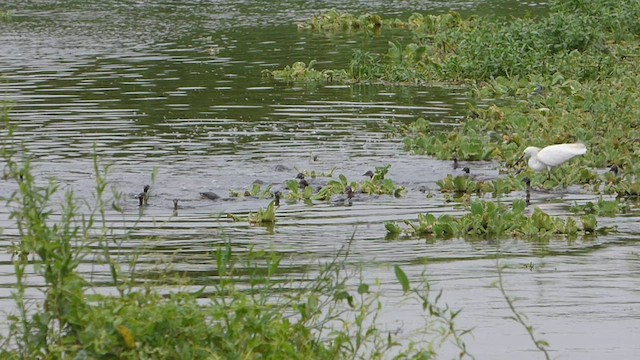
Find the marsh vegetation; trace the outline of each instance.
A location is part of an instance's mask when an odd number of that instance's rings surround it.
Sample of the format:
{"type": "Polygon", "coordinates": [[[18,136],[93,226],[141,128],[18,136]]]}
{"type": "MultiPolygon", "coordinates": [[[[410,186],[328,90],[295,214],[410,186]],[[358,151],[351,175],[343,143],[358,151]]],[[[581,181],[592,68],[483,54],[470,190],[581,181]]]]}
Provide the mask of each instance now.
{"type": "MultiPolygon", "coordinates": [[[[401,84],[461,83],[467,85],[471,95],[480,99],[500,99],[489,107],[470,106],[467,119],[457,131],[443,131],[422,118],[403,128],[407,150],[449,160],[455,151],[459,160],[497,160],[506,165],[518,156],[525,146],[564,143],[579,140],[589,144],[589,151],[583,163],[594,169],[614,164],[624,169],[623,174],[638,174],[638,165],[634,157],[639,136],[637,90],[638,78],[637,45],[640,29],[632,19],[640,14],[640,5],[632,0],[614,4],[604,1],[594,1],[587,5],[580,1],[551,2],[549,14],[545,17],[503,20],[475,17],[464,19],[459,14],[433,15],[415,14],[405,20],[380,20],[385,26],[405,27],[414,41],[404,44],[391,42],[385,54],[354,50],[349,69],[331,70],[335,73],[346,72],[353,82],[387,82],[401,84]]],[[[285,70],[270,71],[275,78],[311,81],[303,73],[290,74],[285,70]]],[[[316,26],[317,19],[312,19],[310,28],[319,31],[338,31],[342,26],[316,26]]],[[[321,17],[327,22],[351,22],[349,15],[321,17]]],[[[580,182],[578,176],[572,176],[569,184],[580,182]]]]}
{"type": "MultiPolygon", "coordinates": [[[[545,180],[544,174],[530,174],[533,183],[545,189],[563,188],[577,184],[596,194],[615,194],[619,200],[635,196],[640,170],[638,151],[640,105],[637,100],[640,80],[638,42],[640,28],[632,19],[640,15],[640,4],[634,1],[608,2],[555,1],[551,3],[549,14],[545,17],[502,20],[476,17],[465,18],[454,12],[443,15],[412,14],[408,19],[382,19],[379,15],[354,16],[333,11],[314,18],[299,28],[308,31],[363,31],[382,31],[386,28],[407,28],[413,41],[406,44],[391,41],[385,54],[354,50],[349,68],[329,71],[342,76],[336,79],[324,77],[326,81],[344,81],[344,73],[353,82],[388,82],[398,84],[463,83],[473,97],[500,100],[484,107],[469,105],[468,117],[457,130],[447,131],[432,125],[423,118],[399,126],[408,151],[430,155],[443,160],[451,159],[471,161],[497,160],[509,176],[488,181],[476,181],[464,175],[449,175],[437,183],[442,192],[458,194],[503,194],[522,188],[520,172],[530,172],[514,162],[527,146],[581,141],[588,144],[588,154],[570,166],[553,170],[545,180]],[[620,175],[601,177],[593,170],[611,166],[624,169],[620,175]]],[[[439,219],[429,214],[419,217],[419,226],[406,221],[412,234],[434,234],[439,237],[464,236],[468,233],[502,236],[506,232],[534,234],[549,232],[575,235],[578,229],[571,218],[560,225],[537,208],[526,224],[516,218],[524,212],[523,203],[514,204],[512,213],[495,214],[502,206],[472,202],[469,215],[458,219],[443,214],[439,219]],[[478,227],[464,225],[474,216],[484,217],[478,227]],[[481,224],[497,226],[497,230],[488,229],[481,224]],[[509,223],[503,230],[502,221],[509,223]],[[528,230],[518,228],[518,222],[528,230]]],[[[286,80],[314,81],[323,77],[306,73],[325,73],[329,70],[312,70],[310,65],[303,74],[288,68],[268,72],[272,77],[286,80]]],[[[595,218],[589,214],[583,221],[583,232],[595,232],[595,218]]],[[[599,201],[609,209],[625,208],[629,205],[599,201]]],[[[396,224],[387,223],[387,229],[392,235],[402,232],[396,224]]],[[[586,206],[596,213],[601,206],[586,206]]]]}

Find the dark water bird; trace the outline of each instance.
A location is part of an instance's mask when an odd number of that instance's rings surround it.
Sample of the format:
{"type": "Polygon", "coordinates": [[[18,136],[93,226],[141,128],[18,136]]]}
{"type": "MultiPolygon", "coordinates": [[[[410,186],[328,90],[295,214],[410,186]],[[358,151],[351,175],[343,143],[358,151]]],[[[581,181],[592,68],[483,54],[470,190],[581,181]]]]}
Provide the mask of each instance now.
{"type": "Polygon", "coordinates": [[[346,196],[338,198],[334,200],[331,202],[335,205],[339,205],[343,204],[352,205],[352,199],[353,199],[355,195],[355,191],[353,190],[351,186],[346,186],[345,189],[344,193],[346,196]]]}
{"type": "Polygon", "coordinates": [[[530,168],[537,172],[547,170],[549,180],[551,176],[551,169],[564,163],[577,156],[585,154],[587,150],[586,146],[581,143],[568,143],[566,144],[559,144],[551,145],[541,148],[530,146],[525,149],[523,155],[515,162],[517,163],[524,158],[529,158],[527,163],[530,168]]]}
{"type": "Polygon", "coordinates": [[[478,174],[471,174],[470,172],[470,168],[467,166],[466,166],[461,169],[463,173],[462,177],[463,176],[469,179],[477,182],[486,181],[488,180],[486,178],[482,178],[482,176],[478,176],[478,174]]]}
{"type": "Polygon", "coordinates": [[[143,192],[142,192],[135,196],[135,198],[139,200],[139,206],[142,206],[143,204],[147,204],[149,196],[150,185],[145,185],[143,188],[143,192]]]}
{"type": "Polygon", "coordinates": [[[346,194],[349,201],[355,196],[355,192],[353,190],[351,186],[347,186],[345,189],[345,194],[346,194]]]}
{"type": "Polygon", "coordinates": [[[370,178],[370,179],[374,179],[373,178],[375,174],[373,171],[369,170],[367,171],[363,174],[362,175],[362,176],[366,176],[370,178]]]}
{"type": "Polygon", "coordinates": [[[179,208],[179,200],[177,199],[173,199],[174,208],[173,206],[174,211],[177,211],[179,208]]]}
{"type": "Polygon", "coordinates": [[[620,170],[618,166],[614,164],[609,169],[604,175],[604,180],[605,180],[607,184],[616,184],[619,180],[618,175],[620,174],[620,170]]]}
{"type": "Polygon", "coordinates": [[[299,179],[299,185],[300,189],[303,189],[309,186],[309,182],[305,179],[305,175],[301,172],[297,174],[296,179],[299,179]]]}
{"type": "Polygon", "coordinates": [[[529,177],[526,177],[521,180],[526,184],[526,196],[525,200],[527,205],[530,204],[531,185],[531,181],[529,177]]]}
{"type": "Polygon", "coordinates": [[[212,200],[216,200],[220,198],[220,196],[215,193],[211,192],[200,192],[200,194],[201,198],[206,199],[212,200]]]}
{"type": "Polygon", "coordinates": [[[545,91],[545,87],[539,84],[537,84],[536,89],[528,96],[534,97],[532,96],[537,96],[543,94],[545,91]]]}
{"type": "Polygon", "coordinates": [[[274,205],[276,207],[280,206],[281,191],[276,191],[273,193],[274,197],[274,201],[273,199],[274,205]]]}
{"type": "Polygon", "coordinates": [[[470,167],[466,166],[461,169],[461,170],[464,174],[460,175],[470,180],[474,181],[478,183],[486,182],[490,182],[493,180],[492,176],[491,176],[487,174],[483,174],[481,170],[477,169],[473,170],[479,170],[479,171],[472,174],[471,173],[470,167]]]}

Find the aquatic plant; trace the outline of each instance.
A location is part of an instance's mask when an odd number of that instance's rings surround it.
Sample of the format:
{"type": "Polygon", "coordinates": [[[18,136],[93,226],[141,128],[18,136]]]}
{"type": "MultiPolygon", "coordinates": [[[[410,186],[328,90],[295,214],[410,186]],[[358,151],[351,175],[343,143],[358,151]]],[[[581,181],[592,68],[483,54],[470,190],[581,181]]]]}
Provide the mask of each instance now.
{"type": "Polygon", "coordinates": [[[373,174],[369,180],[365,180],[360,186],[361,192],[368,194],[381,194],[392,195],[398,197],[402,196],[406,192],[406,188],[395,184],[392,179],[385,178],[389,170],[391,165],[388,164],[384,166],[375,167],[373,174]]]}
{"type": "Polygon", "coordinates": [[[294,201],[305,200],[311,200],[313,195],[313,189],[310,185],[300,189],[300,183],[296,180],[289,180],[286,182],[286,186],[289,191],[285,193],[284,197],[288,200],[294,201]]]}
{"type": "Polygon", "coordinates": [[[335,9],[331,9],[325,13],[317,16],[313,16],[310,20],[298,24],[298,29],[303,30],[332,31],[359,30],[376,30],[382,27],[382,18],[376,14],[366,14],[355,16],[349,13],[341,13],[335,9]]]}
{"type": "MultiPolygon", "coordinates": [[[[407,20],[383,20],[383,24],[395,24],[412,32],[412,41],[408,43],[390,42],[386,54],[354,49],[348,71],[352,81],[411,83],[465,83],[471,95],[478,99],[501,99],[499,103],[478,106],[470,104],[469,114],[460,127],[432,126],[424,119],[419,119],[413,124],[398,127],[405,138],[406,150],[420,154],[426,154],[445,160],[455,152],[460,160],[496,160],[510,167],[527,146],[539,146],[580,141],[588,145],[589,151],[583,158],[570,164],[570,168],[601,167],[614,163],[636,174],[640,171],[636,150],[640,129],[637,125],[640,104],[637,100],[640,76],[638,36],[640,27],[634,19],[640,17],[640,3],[633,0],[614,2],[603,0],[590,1],[589,6],[577,1],[551,1],[548,15],[536,18],[498,19],[472,17],[465,19],[454,13],[439,15],[414,14],[407,20]]],[[[555,176],[549,183],[532,179],[546,188],[565,187],[572,184],[589,184],[598,192],[600,179],[590,170],[569,177],[555,176]]],[[[625,189],[622,185],[618,192],[620,196],[633,195],[635,189],[625,189]]]]}
{"type": "MultiPolygon", "coordinates": [[[[548,190],[560,188],[565,188],[571,185],[582,185],[585,189],[590,186],[598,192],[602,182],[600,177],[592,170],[585,167],[571,166],[565,166],[560,168],[554,169],[550,174],[550,178],[548,173],[544,172],[535,173],[527,169],[525,173],[530,177],[533,188],[538,187],[548,190]]],[[[520,167],[513,167],[519,171],[523,168],[520,167]]]]}
{"type": "Polygon", "coordinates": [[[274,78],[272,79],[291,81],[321,81],[326,82],[339,81],[346,81],[350,80],[350,77],[345,70],[333,70],[329,69],[321,70],[317,70],[314,68],[316,61],[311,61],[308,65],[303,62],[297,62],[290,66],[286,66],[283,70],[263,70],[262,73],[263,77],[274,78]]]}
{"type": "Polygon", "coordinates": [[[581,205],[576,204],[572,206],[570,210],[575,213],[592,214],[598,216],[605,216],[612,217],[617,215],[621,213],[625,213],[630,211],[630,206],[628,203],[615,200],[606,200],[600,199],[596,202],[589,201],[581,205]]]}
{"type": "Polygon", "coordinates": [[[315,200],[329,200],[332,196],[339,195],[344,193],[348,186],[357,191],[357,185],[355,182],[349,183],[347,179],[344,175],[340,174],[337,180],[329,180],[327,184],[320,189],[311,197],[315,200]]]}
{"type": "Polygon", "coordinates": [[[396,18],[390,19],[385,19],[376,14],[365,14],[357,16],[346,12],[340,12],[335,9],[331,9],[325,13],[315,16],[308,20],[298,24],[298,29],[303,30],[312,30],[332,32],[359,30],[380,30],[383,28],[407,28],[417,33],[433,35],[452,27],[462,26],[466,24],[458,12],[451,12],[441,15],[427,15],[418,13],[414,13],[406,20],[396,18]]]}
{"type": "Polygon", "coordinates": [[[458,194],[466,193],[470,194],[472,193],[476,193],[487,192],[482,190],[486,188],[484,187],[485,183],[483,182],[479,183],[465,176],[461,175],[453,176],[450,174],[443,179],[437,181],[436,183],[439,187],[441,192],[445,193],[450,192],[458,194]]]}
{"type": "MultiPolygon", "coordinates": [[[[569,217],[565,219],[553,217],[536,207],[530,216],[525,214],[526,204],[524,200],[518,199],[513,202],[510,209],[503,205],[492,202],[477,200],[470,202],[469,212],[459,217],[455,217],[447,214],[436,217],[432,214],[419,214],[417,225],[408,220],[403,221],[408,227],[402,233],[409,236],[428,236],[443,239],[454,237],[473,238],[492,238],[505,236],[512,237],[522,237],[528,239],[535,239],[561,235],[574,236],[581,232],[586,234],[597,233],[605,233],[612,229],[606,228],[597,228],[597,220],[595,216],[587,215],[581,217],[582,227],[580,229],[574,219],[569,217]]],[[[386,223],[385,227],[388,233],[395,237],[402,231],[396,223],[386,223]]]]}
{"type": "Polygon", "coordinates": [[[390,165],[385,166],[376,167],[371,178],[360,183],[355,181],[350,181],[342,174],[338,175],[338,179],[332,179],[334,169],[328,172],[321,172],[302,170],[298,175],[299,179],[323,177],[328,177],[330,178],[325,185],[315,190],[312,186],[301,186],[301,180],[288,180],[286,184],[288,191],[284,194],[284,198],[290,201],[309,200],[329,201],[333,196],[344,194],[348,186],[355,192],[359,192],[367,194],[390,195],[398,197],[403,195],[406,191],[404,187],[396,185],[392,180],[385,177],[389,170],[390,165]]]}
{"type": "Polygon", "coordinates": [[[227,213],[225,216],[235,222],[241,222],[246,221],[253,225],[264,226],[273,226],[276,222],[276,209],[278,206],[279,199],[273,199],[268,205],[266,209],[260,209],[254,213],[252,212],[248,213],[247,216],[242,216],[230,213],[227,213]]]}
{"type": "Polygon", "coordinates": [[[477,180],[469,175],[458,175],[454,176],[449,173],[445,178],[435,181],[442,193],[449,194],[453,194],[458,200],[462,194],[474,194],[481,195],[490,193],[494,196],[498,196],[510,193],[513,191],[524,189],[524,184],[521,179],[511,175],[500,177],[495,179],[477,180]]]}
{"type": "Polygon", "coordinates": [[[498,157],[497,146],[494,139],[492,139],[489,132],[483,131],[484,124],[480,121],[470,120],[465,123],[462,128],[454,131],[446,132],[432,128],[425,119],[419,118],[414,122],[400,129],[405,136],[405,149],[418,154],[431,155],[439,159],[449,159],[453,153],[457,154],[458,160],[465,160],[469,161],[478,160],[490,160],[498,157]]]}
{"type": "Polygon", "coordinates": [[[638,199],[640,196],[640,180],[637,179],[635,180],[625,178],[613,185],[608,188],[608,193],[616,193],[618,198],[625,198],[638,199]]]}
{"type": "Polygon", "coordinates": [[[271,190],[272,186],[270,185],[263,189],[261,183],[253,183],[251,189],[241,191],[243,190],[236,190],[230,189],[229,191],[230,197],[256,197],[261,199],[274,196],[271,190]]]}
{"type": "Polygon", "coordinates": [[[334,171],[335,173],[335,168],[333,168],[327,171],[321,171],[301,169],[297,169],[299,177],[301,173],[305,178],[312,178],[312,179],[324,177],[329,178],[333,177],[334,171]]]}
{"type": "Polygon", "coordinates": [[[251,213],[248,215],[248,219],[249,223],[258,225],[273,224],[276,222],[276,213],[275,208],[276,210],[275,199],[269,203],[269,204],[265,210],[261,209],[256,212],[255,214],[251,213]]]}

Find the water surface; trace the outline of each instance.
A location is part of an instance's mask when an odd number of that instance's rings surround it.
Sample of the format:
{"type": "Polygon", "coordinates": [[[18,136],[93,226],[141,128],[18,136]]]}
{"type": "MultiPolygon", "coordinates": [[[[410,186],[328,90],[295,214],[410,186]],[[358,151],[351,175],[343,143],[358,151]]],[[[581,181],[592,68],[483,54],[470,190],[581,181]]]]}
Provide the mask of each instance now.
{"type": "MultiPolygon", "coordinates": [[[[469,351],[479,359],[540,359],[523,328],[504,317],[511,315],[498,290],[491,286],[496,280],[496,254],[505,266],[505,287],[541,338],[550,342],[554,359],[633,358],[638,351],[640,274],[638,211],[615,218],[599,218],[600,226],[618,226],[618,233],[604,236],[534,242],[515,239],[467,240],[385,239],[384,222],[417,218],[417,213],[462,214],[465,208],[444,201],[435,182],[450,173],[459,174],[449,163],[406,153],[391,124],[408,123],[421,116],[442,127],[453,127],[463,121],[469,100],[463,89],[452,87],[399,87],[376,85],[307,84],[274,82],[261,77],[262,70],[280,68],[295,61],[317,60],[317,68],[346,68],[353,48],[385,50],[389,40],[403,41],[405,34],[389,32],[369,37],[358,34],[324,34],[297,31],[294,23],[331,8],[354,12],[375,12],[387,17],[405,17],[414,11],[443,13],[453,9],[468,14],[504,16],[544,12],[544,4],[518,1],[384,2],[368,1],[278,2],[104,1],[93,5],[81,2],[5,1],[0,8],[13,10],[12,20],[0,24],[0,100],[12,102],[11,119],[19,125],[15,138],[31,153],[37,181],[43,183],[52,176],[62,184],[57,202],[68,188],[84,199],[92,199],[95,185],[93,158],[97,156],[101,165],[111,165],[107,179],[125,196],[124,215],[113,212],[106,214],[117,234],[135,228],[135,235],[113,253],[126,253],[144,248],[141,267],[151,269],[159,262],[171,262],[174,269],[193,278],[196,283],[207,284],[216,274],[210,251],[228,240],[238,252],[253,247],[282,253],[285,270],[293,277],[332,257],[353,236],[350,262],[364,266],[365,281],[381,280],[387,312],[382,317],[384,327],[410,332],[421,309],[415,304],[398,303],[401,291],[392,268],[400,264],[415,282],[423,271],[452,308],[463,308],[458,325],[476,328],[467,340],[469,351]],[[389,177],[408,190],[404,197],[358,195],[352,206],[337,206],[324,202],[283,204],[278,210],[278,224],[272,229],[229,220],[226,213],[244,216],[266,206],[271,199],[229,197],[229,190],[248,190],[257,179],[279,190],[302,169],[344,175],[350,180],[361,180],[363,172],[390,163],[389,177]],[[148,205],[140,209],[134,196],[149,182],[153,193],[148,205]],[[219,201],[202,200],[198,194],[210,190],[224,197],[219,201]],[[181,208],[174,214],[172,199],[180,199],[181,208]]],[[[532,204],[553,215],[568,216],[570,204],[598,200],[577,188],[555,195],[533,192],[532,204]]],[[[15,280],[9,254],[0,255],[0,296],[3,308],[11,307],[10,292],[15,280]]],[[[7,209],[0,209],[1,247],[6,248],[17,234],[7,209]]],[[[477,175],[498,177],[498,163],[467,163],[477,175]]],[[[109,281],[105,269],[90,261],[81,268],[98,281],[109,281]]],[[[15,184],[3,180],[0,195],[5,198],[17,189],[15,184]]],[[[517,192],[498,200],[507,203],[524,195],[517,192]]],[[[328,178],[317,178],[311,185],[322,185],[328,178]]]]}

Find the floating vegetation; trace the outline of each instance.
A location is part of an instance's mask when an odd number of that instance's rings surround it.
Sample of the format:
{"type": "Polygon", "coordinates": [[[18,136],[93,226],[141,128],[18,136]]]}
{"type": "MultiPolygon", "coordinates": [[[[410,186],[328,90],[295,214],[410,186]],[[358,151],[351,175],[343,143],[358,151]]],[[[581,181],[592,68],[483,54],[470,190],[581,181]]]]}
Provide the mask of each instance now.
{"type": "Polygon", "coordinates": [[[298,170],[299,172],[297,176],[300,177],[300,176],[305,177],[314,178],[325,177],[329,178],[333,177],[333,174],[336,168],[332,168],[331,170],[323,172],[321,172],[314,170],[298,170]]]}
{"type": "Polygon", "coordinates": [[[538,208],[534,209],[533,214],[529,216],[525,214],[526,205],[525,201],[520,199],[514,201],[510,209],[501,204],[478,200],[471,202],[468,213],[460,217],[456,217],[446,214],[436,218],[433,214],[419,214],[417,224],[408,220],[404,221],[408,228],[402,229],[397,223],[386,223],[387,236],[392,238],[403,234],[409,236],[432,236],[436,238],[445,239],[454,237],[471,238],[492,238],[504,236],[529,239],[541,238],[560,235],[573,236],[580,234],[607,233],[610,228],[597,228],[597,220],[595,216],[590,214],[581,217],[581,228],[571,216],[565,219],[550,216],[538,208]]]}
{"type": "Polygon", "coordinates": [[[623,213],[630,211],[630,204],[612,200],[605,200],[601,199],[596,202],[588,202],[582,205],[575,204],[575,205],[571,207],[571,211],[575,213],[594,214],[592,215],[601,216],[613,217],[618,214],[623,213]]]}
{"type": "Polygon", "coordinates": [[[321,70],[317,70],[314,68],[316,61],[311,61],[308,65],[303,62],[297,62],[290,66],[286,66],[283,70],[262,70],[262,76],[279,80],[292,81],[316,81],[331,82],[335,81],[340,82],[349,81],[351,78],[349,74],[344,70],[333,70],[329,69],[321,70]]]}
{"type": "MultiPolygon", "coordinates": [[[[454,176],[449,173],[445,178],[441,179],[436,182],[442,193],[458,196],[465,194],[474,194],[481,195],[490,193],[495,196],[511,193],[511,192],[526,189],[521,178],[509,175],[490,180],[477,180],[469,175],[458,175],[454,176]]],[[[594,184],[595,189],[599,187],[602,181],[595,173],[585,168],[576,169],[572,168],[559,169],[550,180],[545,173],[532,174],[530,182],[544,189],[549,190],[575,183],[586,184],[594,184]]]]}
{"type": "Polygon", "coordinates": [[[482,121],[476,120],[470,120],[464,123],[463,127],[455,131],[445,132],[432,128],[424,118],[419,118],[415,122],[401,128],[401,133],[406,134],[405,143],[405,149],[418,154],[430,155],[442,160],[449,159],[452,153],[456,153],[458,160],[474,161],[475,160],[488,160],[500,158],[500,154],[496,142],[496,138],[491,136],[495,132],[487,132],[483,130],[484,125],[482,121]]]}
{"type": "Polygon", "coordinates": [[[369,194],[381,194],[392,195],[398,197],[402,196],[407,191],[404,187],[396,185],[391,179],[385,178],[391,165],[389,164],[381,167],[376,167],[374,172],[370,171],[364,175],[371,174],[370,179],[365,181],[361,185],[361,192],[369,194]]]}
{"type": "Polygon", "coordinates": [[[307,200],[311,200],[314,193],[312,187],[310,186],[301,187],[299,182],[295,180],[288,180],[286,184],[288,191],[285,193],[284,198],[291,201],[307,200]]]}
{"type": "MultiPolygon", "coordinates": [[[[524,170],[531,176],[529,176],[534,187],[538,187],[545,190],[549,190],[561,188],[565,188],[571,185],[581,185],[585,188],[592,186],[594,192],[598,192],[603,180],[593,171],[585,167],[567,166],[554,169],[551,173],[551,177],[545,172],[536,173],[529,170],[524,170]]],[[[521,171],[521,167],[516,171],[521,171]]]]}
{"type": "Polygon", "coordinates": [[[242,191],[243,190],[234,190],[230,189],[229,191],[230,197],[249,197],[266,198],[274,196],[271,190],[272,186],[270,185],[263,189],[262,184],[258,183],[254,183],[250,189],[242,191]]]}
{"type": "Polygon", "coordinates": [[[638,180],[632,181],[634,180],[623,179],[614,185],[610,188],[613,193],[616,193],[618,198],[627,198],[636,199],[640,198],[640,181],[638,180]]]}
{"type": "Polygon", "coordinates": [[[478,194],[491,193],[495,196],[509,193],[516,190],[522,190],[524,187],[522,181],[512,176],[486,181],[477,181],[466,175],[460,175],[456,176],[448,175],[443,179],[439,180],[435,183],[439,186],[441,193],[468,194],[478,194]]]}
{"type": "Polygon", "coordinates": [[[306,22],[298,24],[298,29],[303,30],[334,31],[359,30],[376,30],[381,28],[383,24],[381,16],[374,14],[365,14],[357,16],[347,13],[342,13],[334,9],[332,9],[322,15],[314,16],[306,22]]]}
{"type": "Polygon", "coordinates": [[[255,214],[251,213],[249,214],[248,219],[249,223],[259,225],[271,224],[275,224],[276,220],[276,200],[271,201],[265,210],[261,209],[255,214]]]}
{"type": "Polygon", "coordinates": [[[245,217],[244,217],[229,213],[226,216],[235,222],[241,222],[246,221],[253,225],[272,225],[276,223],[276,209],[278,206],[279,199],[273,199],[269,204],[266,209],[260,209],[255,213],[250,213],[245,217]]]}
{"type": "MultiPolygon", "coordinates": [[[[496,19],[473,17],[465,19],[456,13],[440,15],[414,14],[405,20],[382,20],[382,28],[390,26],[411,31],[411,39],[408,43],[390,42],[386,54],[354,49],[348,69],[331,71],[345,76],[343,81],[355,81],[428,84],[443,83],[466,84],[471,96],[477,99],[501,99],[499,103],[488,105],[469,105],[469,114],[460,127],[432,126],[427,119],[417,119],[414,124],[399,126],[407,150],[445,160],[456,152],[459,160],[497,160],[511,171],[520,171],[512,164],[527,146],[542,146],[561,143],[582,142],[589,148],[589,152],[565,167],[570,169],[603,167],[615,164],[637,177],[640,172],[640,164],[637,160],[640,131],[637,120],[640,109],[637,95],[640,90],[639,34],[640,2],[633,0],[614,1],[592,0],[587,8],[581,1],[557,1],[551,1],[548,15],[537,18],[496,19]]],[[[601,180],[590,169],[567,177],[554,168],[551,181],[540,181],[534,175],[530,177],[545,188],[565,187],[574,184],[591,184],[595,193],[600,191],[601,180]]],[[[615,192],[621,197],[638,197],[639,190],[632,180],[619,184],[605,175],[605,192],[615,192]]],[[[335,12],[325,17],[327,23],[342,24],[320,27],[340,32],[355,17],[335,12]]],[[[296,72],[308,72],[305,66],[296,66],[296,72]]],[[[312,74],[311,79],[323,77],[312,74]]]]}
{"type": "Polygon", "coordinates": [[[315,200],[319,200],[323,201],[328,200],[333,196],[338,195],[345,193],[348,186],[352,189],[356,189],[357,185],[355,182],[349,183],[347,179],[344,175],[340,174],[338,178],[340,180],[330,180],[327,185],[323,187],[316,193],[311,197],[315,200]]]}
{"type": "Polygon", "coordinates": [[[406,189],[402,186],[396,185],[391,179],[385,178],[391,165],[384,165],[386,166],[376,167],[374,171],[370,171],[372,177],[362,182],[350,181],[342,174],[338,175],[338,179],[330,179],[326,185],[316,189],[306,181],[307,178],[328,177],[332,177],[334,169],[328,172],[320,172],[303,170],[297,175],[296,179],[291,179],[286,182],[287,191],[283,194],[283,198],[289,201],[296,201],[303,200],[312,203],[312,200],[327,201],[333,197],[344,194],[348,186],[354,193],[357,192],[373,195],[392,195],[398,197],[404,195],[406,189]]]}
{"type": "Polygon", "coordinates": [[[254,184],[251,191],[242,195],[246,196],[250,196],[262,198],[274,198],[269,204],[266,209],[260,209],[255,213],[250,213],[245,217],[240,216],[229,213],[227,215],[232,221],[237,222],[248,221],[251,225],[268,226],[273,226],[276,222],[276,210],[280,205],[280,199],[282,194],[279,191],[271,192],[271,186],[268,186],[266,189],[262,190],[260,184],[254,184]]]}
{"type": "Polygon", "coordinates": [[[380,31],[384,28],[407,28],[416,33],[425,34],[428,36],[432,36],[441,32],[449,28],[463,26],[474,23],[471,21],[465,22],[458,12],[451,12],[447,14],[439,15],[428,15],[417,13],[412,14],[407,20],[402,20],[397,18],[389,19],[384,19],[379,15],[369,13],[357,16],[346,12],[340,12],[335,9],[331,9],[325,13],[311,18],[305,22],[297,24],[299,30],[310,30],[330,32],[369,30],[380,31]]]}

